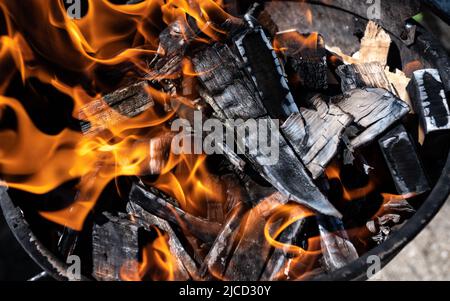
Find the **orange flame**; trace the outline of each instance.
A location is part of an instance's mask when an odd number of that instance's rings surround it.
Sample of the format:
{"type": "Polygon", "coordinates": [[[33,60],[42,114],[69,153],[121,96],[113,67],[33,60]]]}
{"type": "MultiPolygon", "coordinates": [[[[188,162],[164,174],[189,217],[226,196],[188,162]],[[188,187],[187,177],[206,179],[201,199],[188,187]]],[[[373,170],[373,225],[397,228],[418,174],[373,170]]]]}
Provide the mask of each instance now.
{"type": "Polygon", "coordinates": [[[158,237],[150,244],[143,248],[142,253],[142,261],[140,262],[135,261],[129,262],[125,262],[122,266],[120,272],[120,278],[124,281],[141,281],[148,277],[154,281],[171,281],[175,280],[175,276],[177,263],[175,258],[171,253],[168,242],[169,238],[167,234],[163,234],[158,228],[154,227],[158,237]]]}
{"type": "MultiPolygon", "coordinates": [[[[105,87],[96,71],[99,67],[127,63],[144,73],[150,72],[144,58],[153,56],[157,51],[159,34],[164,25],[178,18],[192,17],[203,32],[211,38],[217,39],[225,33],[217,25],[232,17],[223,11],[215,1],[209,0],[190,1],[184,0],[150,0],[132,5],[115,5],[106,0],[88,0],[87,13],[79,20],[69,18],[62,1],[42,0],[31,0],[24,2],[12,0],[0,0],[0,18],[4,17],[7,35],[0,36],[0,69],[5,76],[0,79],[0,118],[5,115],[4,108],[12,109],[17,120],[17,129],[0,129],[0,175],[8,186],[38,194],[44,194],[70,180],[79,179],[77,200],[69,207],[55,212],[40,212],[43,217],[76,230],[81,230],[86,217],[92,209],[105,186],[119,176],[144,174],[149,145],[140,142],[160,132],[163,124],[174,116],[175,110],[162,115],[152,108],[140,115],[110,127],[101,136],[89,137],[68,128],[55,135],[44,134],[32,121],[28,115],[22,101],[5,95],[14,77],[19,74],[25,87],[31,78],[50,85],[59,92],[72,98],[74,105],[72,116],[77,118],[81,107],[102,96],[98,91],[111,90],[117,87],[105,87]],[[34,23],[39,19],[39,27],[34,23]],[[142,134],[144,127],[146,134],[142,134]]],[[[217,199],[206,169],[203,165],[204,157],[188,158],[171,156],[155,186],[177,198],[184,207],[197,209],[202,198],[217,199]]],[[[157,103],[164,103],[175,97],[149,87],[147,92],[157,103]]],[[[94,126],[101,121],[94,116],[83,116],[94,126]]],[[[111,114],[118,114],[111,109],[111,114]]]]}

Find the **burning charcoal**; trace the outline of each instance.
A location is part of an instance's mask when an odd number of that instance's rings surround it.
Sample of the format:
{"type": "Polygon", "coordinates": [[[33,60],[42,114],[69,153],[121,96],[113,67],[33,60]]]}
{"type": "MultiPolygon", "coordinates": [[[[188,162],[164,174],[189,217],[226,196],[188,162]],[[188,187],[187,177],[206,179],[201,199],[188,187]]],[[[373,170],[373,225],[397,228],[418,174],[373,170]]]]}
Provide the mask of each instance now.
{"type": "MultiPolygon", "coordinates": [[[[274,118],[284,119],[288,117],[293,113],[299,112],[297,106],[290,91],[285,73],[269,39],[260,26],[256,26],[250,21],[251,29],[237,38],[235,44],[240,55],[241,60],[245,65],[247,71],[260,94],[264,105],[268,111],[270,116],[274,118]]],[[[245,18],[250,18],[247,14],[245,18]]]]}
{"type": "Polygon", "coordinates": [[[349,91],[342,97],[333,98],[333,102],[345,112],[351,115],[355,118],[355,123],[365,129],[362,133],[351,141],[351,147],[356,148],[366,145],[375,139],[397,121],[404,117],[410,110],[409,106],[389,92],[383,89],[377,88],[367,88],[363,89],[356,89],[349,91]]]}
{"type": "Polygon", "coordinates": [[[408,87],[408,91],[412,100],[415,112],[419,115],[423,129],[426,135],[437,131],[450,130],[450,112],[444,89],[438,70],[434,69],[424,69],[414,72],[413,77],[408,87]]]}
{"type": "Polygon", "coordinates": [[[374,21],[369,21],[363,38],[361,41],[361,47],[360,51],[359,56],[361,63],[367,63],[378,62],[383,66],[387,66],[387,61],[391,40],[390,36],[378,25],[374,21]]]}
{"type": "Polygon", "coordinates": [[[198,217],[196,217],[185,212],[168,201],[145,189],[138,185],[134,184],[130,193],[130,200],[142,207],[144,210],[180,227],[181,228],[185,227],[193,235],[204,242],[212,242],[220,231],[222,227],[219,223],[212,223],[198,217]]]}
{"type": "Polygon", "coordinates": [[[155,137],[148,139],[142,139],[136,142],[136,144],[144,143],[149,145],[149,155],[145,162],[145,167],[143,171],[144,175],[157,175],[161,173],[168,162],[170,157],[171,151],[171,146],[174,135],[174,132],[167,132],[155,137]]]}
{"type": "Polygon", "coordinates": [[[293,70],[303,86],[307,88],[317,90],[322,89],[324,90],[328,88],[328,78],[327,55],[323,38],[320,34],[316,33],[306,34],[302,34],[295,30],[291,30],[278,33],[275,38],[275,44],[278,49],[281,49],[286,58],[287,63],[293,70]]]}
{"type": "Polygon", "coordinates": [[[239,67],[239,63],[228,46],[220,44],[216,44],[197,53],[192,59],[196,73],[198,73],[200,81],[206,89],[206,93],[202,93],[206,101],[211,105],[215,112],[225,119],[241,118],[246,120],[252,118],[256,118],[267,114],[259,94],[249,79],[239,67]]]}
{"type": "Polygon", "coordinates": [[[430,190],[430,186],[426,177],[420,160],[416,152],[415,146],[405,128],[401,124],[388,133],[378,141],[395,184],[398,193],[402,195],[406,195],[410,194],[419,195],[430,190]]]}
{"type": "Polygon", "coordinates": [[[114,281],[121,280],[121,272],[134,275],[138,274],[136,262],[138,262],[139,258],[138,231],[138,226],[123,216],[115,217],[109,215],[105,215],[108,221],[103,224],[95,224],[93,230],[93,275],[97,280],[110,281],[114,281]]]}
{"type": "MultiPolygon", "coordinates": [[[[282,269],[285,269],[289,259],[288,252],[288,247],[281,249],[276,247],[267,263],[264,271],[261,277],[260,281],[268,281],[283,280],[285,279],[280,277],[285,276],[282,269]]],[[[287,245],[293,245],[297,237],[302,230],[305,223],[305,219],[301,219],[292,225],[282,233],[278,241],[287,245]]]]}
{"type": "Polygon", "coordinates": [[[178,238],[169,223],[147,212],[140,206],[132,202],[127,205],[127,211],[136,219],[136,223],[145,228],[148,229],[152,226],[156,226],[167,234],[168,234],[169,238],[168,244],[172,255],[173,255],[176,260],[176,264],[174,280],[187,280],[189,279],[200,280],[199,272],[194,261],[186,251],[178,238]]]}
{"type": "Polygon", "coordinates": [[[319,215],[317,217],[319,228],[323,257],[326,270],[330,272],[339,269],[356,260],[360,257],[359,256],[354,246],[350,240],[342,222],[342,221],[336,218],[319,215]]]}
{"type": "Polygon", "coordinates": [[[385,73],[384,68],[380,63],[376,62],[372,63],[359,64],[347,65],[343,65],[337,68],[337,72],[341,80],[342,91],[345,92],[358,88],[363,88],[367,87],[372,88],[382,88],[388,91],[391,91],[391,85],[385,73]]]}
{"type": "MultiPolygon", "coordinates": [[[[274,162],[265,154],[259,149],[254,148],[253,142],[264,139],[269,139],[266,137],[261,137],[260,131],[251,131],[246,135],[238,135],[238,141],[248,149],[253,150],[253,152],[248,154],[247,157],[257,171],[270,183],[279,191],[285,195],[290,196],[290,200],[309,207],[326,215],[340,217],[341,215],[326,198],[315,185],[305,169],[302,162],[298,159],[294,151],[281,134],[271,119],[265,118],[259,120],[264,122],[268,128],[267,131],[272,138],[278,139],[279,151],[278,161],[274,162]],[[299,186],[297,183],[303,183],[299,186]]],[[[242,125],[238,126],[242,129],[242,125]]]]}
{"type": "Polygon", "coordinates": [[[301,114],[293,114],[285,123],[281,128],[287,139],[293,146],[303,162],[312,174],[314,179],[318,178],[323,172],[327,165],[337,153],[342,134],[347,126],[349,126],[353,120],[351,116],[341,111],[341,109],[333,104],[328,105],[325,101],[322,96],[318,95],[310,100],[313,109],[301,108],[301,114]]]}
{"type": "Polygon", "coordinates": [[[147,92],[147,82],[141,82],[132,86],[119,90],[90,103],[81,109],[79,115],[80,120],[95,120],[95,123],[92,124],[86,121],[81,122],[82,131],[86,135],[95,135],[100,133],[105,130],[109,129],[129,119],[138,115],[154,105],[153,99],[151,97],[147,92]]]}
{"type": "MultiPolygon", "coordinates": [[[[269,162],[267,154],[248,154],[248,158],[253,164],[255,169],[282,193],[292,196],[293,200],[306,205],[325,214],[340,216],[339,212],[329,203],[312,181],[300,161],[281,135],[271,120],[266,118],[259,118],[267,115],[266,109],[263,105],[260,96],[246,74],[240,68],[241,64],[237,61],[235,56],[228,46],[217,43],[196,54],[192,59],[195,70],[199,75],[200,82],[207,89],[201,95],[222,118],[231,120],[244,119],[256,119],[265,120],[270,127],[269,137],[280,137],[280,154],[278,162],[269,162]],[[302,186],[295,184],[303,182],[302,186]]],[[[254,145],[250,145],[252,141],[258,141],[257,132],[250,132],[250,136],[240,137],[239,145],[244,145],[249,149],[254,149],[254,145]]],[[[244,125],[236,124],[232,128],[238,128],[244,125]]],[[[253,34],[262,36],[260,32],[253,34]]]]}
{"type": "Polygon", "coordinates": [[[236,281],[257,281],[262,273],[270,253],[271,247],[264,234],[264,229],[268,218],[273,211],[284,202],[285,197],[279,193],[275,193],[265,199],[250,211],[246,219],[245,223],[241,224],[240,233],[240,239],[228,264],[225,274],[225,279],[236,281]]]}
{"type": "Polygon", "coordinates": [[[228,262],[228,258],[232,255],[233,247],[233,243],[237,238],[239,234],[238,228],[239,228],[245,215],[249,210],[247,203],[239,203],[230,213],[221,231],[214,242],[213,245],[205,259],[201,269],[201,275],[205,277],[208,272],[216,277],[222,277],[225,271],[228,262]]]}

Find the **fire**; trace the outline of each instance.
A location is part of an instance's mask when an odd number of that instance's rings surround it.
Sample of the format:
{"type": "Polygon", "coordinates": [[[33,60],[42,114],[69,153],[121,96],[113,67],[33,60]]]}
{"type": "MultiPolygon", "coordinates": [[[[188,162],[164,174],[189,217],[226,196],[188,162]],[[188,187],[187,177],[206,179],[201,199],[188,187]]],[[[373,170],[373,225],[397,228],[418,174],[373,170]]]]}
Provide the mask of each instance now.
{"type": "MultiPolygon", "coordinates": [[[[28,115],[22,100],[7,96],[8,90],[14,77],[19,76],[26,87],[30,80],[37,80],[73,100],[73,117],[78,118],[80,108],[94,100],[99,99],[104,92],[116,89],[116,85],[105,84],[99,76],[97,70],[108,66],[117,67],[125,64],[133,66],[121,76],[139,79],[141,75],[150,71],[146,61],[157,53],[159,33],[163,27],[176,19],[193,18],[205,35],[213,39],[218,39],[227,33],[215,25],[232,18],[213,0],[188,1],[184,0],[150,0],[131,5],[117,5],[105,0],[87,0],[87,13],[80,19],[69,19],[62,1],[34,0],[23,2],[11,0],[1,0],[0,5],[0,16],[4,17],[6,28],[0,37],[0,69],[5,76],[0,80],[0,118],[6,114],[4,109],[12,110],[18,126],[0,130],[0,173],[7,186],[38,194],[44,194],[69,181],[79,179],[77,198],[70,207],[54,212],[41,212],[42,217],[76,230],[81,230],[85,219],[94,206],[105,186],[118,177],[141,175],[146,167],[145,157],[149,155],[148,144],[139,142],[158,134],[165,124],[177,112],[171,111],[163,114],[152,108],[140,115],[110,128],[100,136],[90,137],[68,128],[55,135],[45,134],[36,126],[28,115]],[[147,129],[144,136],[141,129],[147,129]]],[[[154,185],[178,199],[182,207],[195,211],[200,210],[202,198],[218,200],[214,186],[204,165],[204,155],[193,158],[171,156],[161,175],[154,185]]],[[[149,87],[147,93],[156,102],[165,103],[174,96],[149,87]]],[[[83,116],[93,125],[99,122],[95,116],[83,116]]],[[[185,64],[184,72],[189,72],[189,66],[185,64]]],[[[178,99],[180,103],[187,103],[182,99],[178,99]]]]}
{"type": "Polygon", "coordinates": [[[285,267],[280,272],[276,279],[300,280],[306,278],[312,267],[321,254],[320,243],[320,237],[312,237],[307,239],[307,249],[294,245],[281,242],[277,240],[282,233],[291,226],[304,219],[314,216],[313,212],[305,207],[297,204],[289,203],[288,204],[278,207],[271,215],[265,224],[264,233],[266,239],[272,247],[282,250],[291,256],[285,267]]]}
{"type": "Polygon", "coordinates": [[[142,253],[142,261],[125,262],[122,266],[120,272],[120,278],[124,281],[141,281],[149,278],[154,281],[172,281],[175,279],[176,269],[176,259],[171,253],[168,241],[169,239],[167,235],[162,233],[158,228],[154,227],[154,229],[157,234],[157,238],[151,243],[143,248],[142,253]]]}
{"type": "Polygon", "coordinates": [[[340,170],[336,163],[332,163],[326,170],[326,174],[329,179],[332,180],[334,179],[340,181],[343,192],[343,200],[347,201],[351,201],[360,199],[366,196],[375,191],[376,187],[376,183],[374,179],[370,178],[368,183],[365,187],[354,189],[348,189],[342,184],[341,179],[340,170]]]}

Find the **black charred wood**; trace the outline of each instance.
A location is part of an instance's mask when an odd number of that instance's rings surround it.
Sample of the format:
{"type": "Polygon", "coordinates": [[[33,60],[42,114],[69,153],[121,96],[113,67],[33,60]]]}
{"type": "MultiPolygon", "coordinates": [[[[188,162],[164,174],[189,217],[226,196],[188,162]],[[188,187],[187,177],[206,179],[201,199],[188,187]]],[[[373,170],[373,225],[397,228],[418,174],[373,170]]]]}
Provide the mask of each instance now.
{"type": "Polygon", "coordinates": [[[388,91],[392,91],[391,85],[385,73],[384,68],[379,62],[370,63],[347,65],[343,65],[338,67],[337,72],[341,79],[342,92],[346,92],[358,88],[382,88],[388,91]]]}
{"type": "Polygon", "coordinates": [[[286,59],[288,65],[294,72],[301,85],[309,89],[320,90],[326,90],[328,87],[328,77],[327,54],[323,38],[319,33],[302,34],[295,30],[289,30],[291,31],[279,32],[275,38],[275,44],[281,49],[286,59]]]}
{"type": "Polygon", "coordinates": [[[415,112],[419,115],[421,123],[426,135],[437,131],[450,130],[450,112],[443,85],[438,70],[434,69],[424,69],[413,72],[413,77],[407,88],[413,103],[415,112]]]}
{"type": "Polygon", "coordinates": [[[379,140],[379,144],[395,184],[397,191],[400,195],[419,195],[430,190],[430,186],[429,184],[414,144],[404,126],[399,125],[379,140]]]}
{"type": "Polygon", "coordinates": [[[169,236],[168,243],[172,255],[175,260],[174,275],[174,280],[180,281],[193,279],[194,280],[201,280],[197,266],[180,241],[171,226],[168,222],[149,213],[132,201],[127,206],[127,212],[134,217],[135,222],[145,229],[150,229],[151,226],[156,226],[166,234],[169,236]]]}
{"type": "Polygon", "coordinates": [[[125,216],[114,217],[109,215],[102,216],[108,220],[102,224],[95,224],[93,230],[92,236],[93,242],[93,275],[97,280],[110,281],[117,281],[122,280],[122,273],[129,275],[138,275],[138,267],[137,263],[139,259],[138,230],[139,227],[131,221],[125,216]]]}
{"type": "Polygon", "coordinates": [[[138,185],[134,184],[130,193],[130,201],[134,202],[150,213],[178,226],[183,229],[183,227],[193,235],[204,242],[212,242],[216,238],[222,227],[222,225],[218,223],[213,223],[198,217],[192,215],[184,211],[168,201],[145,189],[138,185]]]}
{"type": "Polygon", "coordinates": [[[377,88],[367,88],[363,89],[355,89],[347,92],[342,96],[333,98],[332,102],[345,112],[353,116],[356,124],[364,129],[358,136],[351,141],[351,147],[358,148],[366,145],[370,143],[383,133],[396,122],[402,119],[410,110],[409,106],[391,93],[383,89],[377,88]]]}
{"type": "Polygon", "coordinates": [[[104,96],[100,99],[91,102],[81,109],[79,113],[80,120],[82,120],[81,124],[82,132],[86,135],[95,135],[116,126],[125,121],[142,113],[154,105],[154,101],[147,91],[148,86],[146,82],[141,82],[125,88],[104,96]],[[88,120],[95,120],[95,124],[91,124],[88,120]]]}
{"type": "Polygon", "coordinates": [[[328,164],[336,155],[344,130],[353,122],[353,117],[348,114],[343,112],[340,108],[333,104],[328,104],[322,95],[318,95],[309,100],[312,109],[301,108],[301,114],[294,114],[283,124],[281,128],[287,140],[291,143],[303,162],[311,173],[315,180],[321,175],[328,164]]]}

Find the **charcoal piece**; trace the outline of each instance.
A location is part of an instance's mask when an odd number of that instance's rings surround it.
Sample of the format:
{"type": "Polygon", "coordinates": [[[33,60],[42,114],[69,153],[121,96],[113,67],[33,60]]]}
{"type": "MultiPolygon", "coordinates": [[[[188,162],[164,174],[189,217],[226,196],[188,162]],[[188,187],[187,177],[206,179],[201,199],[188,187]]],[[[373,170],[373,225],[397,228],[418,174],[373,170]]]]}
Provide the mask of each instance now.
{"type": "Polygon", "coordinates": [[[279,32],[279,28],[277,24],[274,21],[269,13],[265,10],[261,11],[263,12],[260,12],[257,18],[258,22],[264,29],[269,35],[271,37],[275,37],[276,33],[279,32]]]}
{"type": "Polygon", "coordinates": [[[226,221],[222,229],[215,240],[209,252],[205,258],[204,262],[201,268],[201,275],[205,277],[208,273],[219,279],[222,278],[228,263],[229,259],[232,255],[234,243],[239,235],[239,231],[238,230],[246,214],[250,209],[246,203],[239,203],[233,208],[226,221]]]}
{"type": "MultiPolygon", "coordinates": [[[[320,191],[307,173],[303,164],[298,158],[294,151],[281,134],[279,128],[271,118],[263,118],[259,120],[259,126],[263,128],[267,132],[268,136],[264,137],[261,130],[255,131],[250,131],[246,134],[237,134],[238,144],[250,150],[246,155],[248,159],[256,170],[270,183],[280,192],[289,197],[289,199],[326,215],[340,217],[341,215],[326,198],[320,191]],[[259,145],[264,144],[262,139],[271,139],[271,143],[264,143],[267,145],[278,145],[278,156],[271,158],[268,154],[264,153],[262,148],[256,148],[253,142],[258,141],[259,145]]],[[[241,131],[245,130],[246,124],[237,126],[241,131]]],[[[276,156],[276,153],[271,154],[276,156]]]]}
{"type": "Polygon", "coordinates": [[[147,77],[148,80],[153,81],[162,81],[174,76],[174,75],[181,76],[182,62],[185,56],[186,51],[190,43],[198,36],[199,32],[198,28],[192,28],[192,24],[188,24],[185,19],[179,19],[168,25],[161,33],[159,37],[159,46],[157,51],[157,55],[150,64],[150,71],[147,77]]]}
{"type": "Polygon", "coordinates": [[[142,207],[132,202],[127,205],[127,212],[135,218],[135,222],[146,229],[148,229],[152,226],[155,226],[166,233],[169,237],[168,244],[172,255],[175,259],[174,280],[180,281],[192,279],[195,280],[200,280],[200,277],[198,269],[195,263],[183,246],[175,233],[169,223],[162,219],[145,211],[142,207]]]}
{"type": "Polygon", "coordinates": [[[343,112],[340,108],[333,104],[327,104],[322,96],[318,95],[309,100],[312,109],[301,108],[301,114],[294,114],[282,125],[281,129],[287,139],[293,146],[302,161],[311,173],[315,180],[321,175],[328,164],[336,155],[341,138],[344,131],[353,121],[353,117],[343,112]]]}
{"type": "Polygon", "coordinates": [[[433,132],[445,130],[450,130],[450,112],[448,103],[445,94],[443,85],[438,70],[434,69],[423,69],[415,72],[411,81],[407,88],[411,98],[415,112],[419,115],[422,127],[427,135],[433,132]]]}
{"type": "Polygon", "coordinates": [[[358,259],[359,256],[353,244],[350,240],[341,220],[333,217],[318,215],[317,219],[319,227],[320,236],[324,267],[327,271],[331,272],[337,270],[358,259]]]}
{"type": "Polygon", "coordinates": [[[324,90],[328,88],[328,78],[327,53],[323,37],[319,33],[302,34],[295,30],[288,30],[290,31],[279,32],[275,37],[275,44],[277,48],[281,50],[286,58],[287,64],[295,73],[298,79],[303,86],[310,89],[319,90],[324,90]]]}
{"type": "Polygon", "coordinates": [[[199,74],[199,80],[206,89],[206,92],[201,93],[206,102],[208,102],[219,115],[229,119],[236,119],[241,118],[245,120],[266,115],[267,112],[262,103],[261,97],[254,86],[251,81],[240,68],[240,64],[231,50],[227,45],[217,43],[198,52],[193,56],[192,61],[195,72],[199,74]]]}
{"type": "Polygon", "coordinates": [[[139,227],[134,223],[123,216],[115,217],[105,214],[104,216],[108,221],[103,224],[94,224],[92,235],[93,245],[93,275],[97,280],[108,281],[116,281],[121,280],[121,273],[136,275],[138,274],[138,267],[136,264],[139,259],[138,230],[139,227]]]}
{"type": "Polygon", "coordinates": [[[175,205],[138,185],[134,184],[131,190],[129,198],[134,202],[150,213],[178,226],[183,229],[188,231],[197,238],[205,242],[212,242],[220,231],[222,227],[220,223],[213,223],[198,217],[192,215],[175,206],[175,205]]]}
{"type": "Polygon", "coordinates": [[[346,92],[358,88],[382,88],[388,91],[392,91],[391,85],[385,73],[384,67],[378,62],[374,62],[372,63],[357,64],[347,65],[343,65],[337,68],[337,73],[341,79],[342,92],[346,92]]]}
{"type": "Polygon", "coordinates": [[[410,110],[409,106],[404,102],[396,97],[391,93],[383,89],[377,88],[367,88],[363,89],[356,89],[346,92],[344,96],[336,97],[331,101],[345,112],[351,115],[356,119],[353,121],[365,130],[351,141],[351,147],[356,148],[364,146],[374,140],[396,122],[405,116],[410,110]]]}
{"type": "Polygon", "coordinates": [[[261,96],[264,106],[272,118],[284,119],[288,118],[291,114],[298,112],[298,108],[294,100],[288,85],[287,79],[280,61],[274,50],[271,42],[266,35],[262,28],[256,27],[243,34],[241,37],[237,38],[235,44],[239,53],[241,60],[245,65],[247,71],[261,96]]]}
{"type": "Polygon", "coordinates": [[[147,91],[147,82],[141,82],[117,91],[116,91],[88,104],[80,110],[79,115],[80,120],[82,120],[81,127],[83,133],[88,136],[98,134],[105,130],[110,129],[116,126],[130,118],[134,117],[145,111],[154,105],[154,101],[147,91]]]}
{"type": "Polygon", "coordinates": [[[142,164],[143,168],[142,172],[144,175],[157,175],[161,174],[169,161],[170,160],[171,152],[172,141],[175,134],[172,132],[166,132],[168,133],[163,133],[157,136],[145,139],[141,139],[135,142],[136,146],[143,144],[148,145],[148,158],[147,156],[142,164]]]}
{"type": "MultiPolygon", "coordinates": [[[[267,263],[263,273],[259,281],[261,281],[289,280],[284,273],[284,269],[285,269],[290,258],[288,252],[289,248],[288,247],[284,248],[275,248],[267,263]]],[[[305,218],[297,221],[283,232],[278,240],[280,242],[286,245],[293,245],[300,233],[303,229],[305,222],[305,218]]]]}
{"type": "Polygon", "coordinates": [[[241,226],[240,231],[240,239],[229,262],[226,270],[224,279],[236,281],[257,281],[260,277],[270,254],[271,247],[264,234],[264,229],[270,215],[275,209],[281,205],[285,197],[278,192],[269,196],[255,207],[249,211],[246,221],[241,226]]]}
{"type": "Polygon", "coordinates": [[[410,194],[419,195],[430,190],[430,187],[421,162],[418,156],[413,142],[403,125],[399,125],[380,139],[379,144],[395,184],[397,191],[400,195],[408,195],[410,194]]]}

